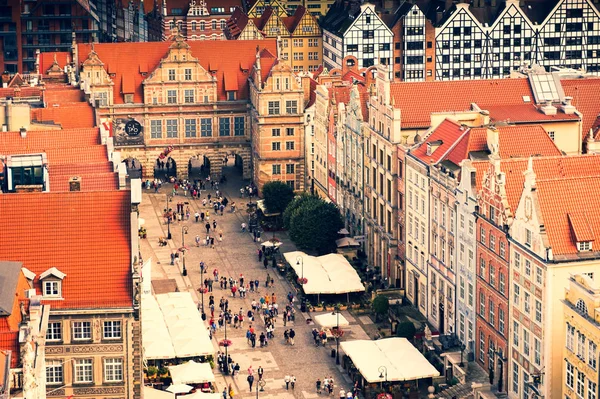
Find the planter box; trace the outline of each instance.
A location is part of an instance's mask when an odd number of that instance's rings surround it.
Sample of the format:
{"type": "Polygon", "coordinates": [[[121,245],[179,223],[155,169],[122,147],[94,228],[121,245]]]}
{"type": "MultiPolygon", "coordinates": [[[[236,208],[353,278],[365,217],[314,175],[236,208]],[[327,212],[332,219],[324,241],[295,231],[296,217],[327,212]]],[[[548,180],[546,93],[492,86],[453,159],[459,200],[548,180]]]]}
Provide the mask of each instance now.
{"type": "Polygon", "coordinates": [[[315,307],[312,309],[316,312],[320,312],[323,311],[323,307],[315,307]]]}
{"type": "Polygon", "coordinates": [[[358,304],[353,304],[352,306],[351,304],[351,309],[360,309],[360,306],[362,305],[358,304]]]}
{"type": "Polygon", "coordinates": [[[334,311],[335,309],[335,307],[325,307],[325,310],[328,311],[334,311]]]}
{"type": "Polygon", "coordinates": [[[348,306],[340,306],[339,310],[340,309],[342,311],[344,311],[348,309],[348,306]]]}

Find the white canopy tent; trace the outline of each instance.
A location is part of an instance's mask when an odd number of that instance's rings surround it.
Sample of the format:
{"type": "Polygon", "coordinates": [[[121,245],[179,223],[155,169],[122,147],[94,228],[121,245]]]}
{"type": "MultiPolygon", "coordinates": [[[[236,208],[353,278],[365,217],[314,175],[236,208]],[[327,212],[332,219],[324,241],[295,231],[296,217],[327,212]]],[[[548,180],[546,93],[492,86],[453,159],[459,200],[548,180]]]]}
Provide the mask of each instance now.
{"type": "MultiPolygon", "coordinates": [[[[313,320],[323,328],[332,328],[338,326],[338,314],[329,312],[313,316],[313,320]]],[[[344,327],[349,326],[348,320],[341,314],[339,314],[339,326],[344,327]]]]}
{"type": "Polygon", "coordinates": [[[156,389],[153,388],[149,386],[144,386],[144,391],[143,396],[144,394],[144,399],[175,399],[175,394],[169,392],[156,389]]]}
{"type": "Polygon", "coordinates": [[[311,256],[299,251],[284,253],[285,260],[292,266],[298,276],[306,278],[307,282],[303,285],[303,289],[306,294],[340,294],[365,291],[365,288],[361,281],[359,276],[356,271],[343,255],[339,254],[330,254],[318,257],[311,256]]]}
{"type": "Polygon", "coordinates": [[[215,378],[209,363],[199,363],[192,361],[185,362],[186,363],[174,366],[169,366],[169,371],[170,371],[173,384],[196,384],[214,382],[215,378]]]}
{"type": "Polygon", "coordinates": [[[355,247],[360,247],[360,243],[353,238],[348,237],[344,237],[335,241],[338,248],[355,247]]]}
{"type": "Polygon", "coordinates": [[[141,307],[142,305],[142,334],[144,357],[151,360],[164,359],[172,359],[176,357],[175,352],[170,335],[161,310],[155,297],[150,294],[142,295],[141,307]]]}
{"type": "Polygon", "coordinates": [[[192,386],[185,384],[173,384],[168,387],[167,387],[166,391],[171,392],[175,394],[179,394],[186,393],[190,392],[193,388],[192,386]]]}
{"type": "Polygon", "coordinates": [[[189,292],[172,292],[170,293],[156,295],[157,301],[162,311],[164,319],[170,334],[174,350],[177,358],[185,358],[199,356],[214,355],[215,351],[209,336],[208,331],[189,292]],[[181,328],[184,324],[186,328],[181,328]]]}
{"type": "Polygon", "coordinates": [[[400,381],[410,381],[439,376],[439,372],[425,358],[406,338],[388,338],[373,341],[369,340],[359,340],[340,342],[341,348],[352,361],[366,381],[370,383],[400,381]],[[383,371],[382,366],[388,371],[383,371]]]}

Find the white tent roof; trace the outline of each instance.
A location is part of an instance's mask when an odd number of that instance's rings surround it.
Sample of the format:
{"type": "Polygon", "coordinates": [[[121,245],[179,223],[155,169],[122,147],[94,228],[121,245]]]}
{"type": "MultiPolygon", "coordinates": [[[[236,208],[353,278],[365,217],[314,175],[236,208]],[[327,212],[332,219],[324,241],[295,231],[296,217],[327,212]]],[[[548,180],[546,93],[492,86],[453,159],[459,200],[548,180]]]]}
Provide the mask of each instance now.
{"type": "Polygon", "coordinates": [[[171,392],[177,394],[186,393],[190,392],[193,388],[192,386],[185,384],[173,384],[166,388],[167,392],[171,392]]]}
{"type": "Polygon", "coordinates": [[[165,320],[156,299],[152,294],[142,295],[141,307],[142,305],[142,333],[144,356],[147,359],[171,359],[175,358],[175,352],[165,320]]]}
{"type": "Polygon", "coordinates": [[[360,243],[353,238],[348,237],[344,237],[335,241],[338,248],[349,247],[360,247],[360,243]]]}
{"type": "Polygon", "coordinates": [[[207,355],[214,355],[215,351],[206,328],[189,292],[179,292],[158,295],[154,296],[150,294],[142,296],[142,332],[144,355],[145,359],[163,359],[184,358],[207,355]]]}
{"type": "Polygon", "coordinates": [[[174,366],[169,366],[169,371],[170,371],[173,384],[197,384],[210,382],[214,382],[215,378],[209,363],[198,363],[193,361],[189,361],[183,364],[174,366]]]}
{"type": "Polygon", "coordinates": [[[365,288],[360,279],[356,271],[343,255],[339,254],[330,254],[318,257],[311,256],[299,251],[294,251],[283,254],[286,260],[296,272],[299,277],[303,275],[307,282],[303,287],[305,294],[340,294],[352,292],[363,292],[365,288]],[[301,257],[300,264],[297,264],[297,257],[301,257]],[[302,273],[302,261],[304,265],[302,273]]]}
{"type": "Polygon", "coordinates": [[[382,382],[386,380],[385,370],[382,376],[379,370],[384,365],[387,370],[387,381],[409,381],[439,376],[439,373],[411,343],[405,338],[387,338],[373,341],[369,340],[358,340],[341,342],[340,345],[343,351],[348,355],[363,377],[370,383],[382,382]]]}
{"type": "MultiPolygon", "coordinates": [[[[328,312],[323,314],[315,315],[313,318],[316,323],[325,328],[337,327],[338,323],[338,315],[334,313],[328,312]]],[[[348,321],[342,314],[339,314],[339,326],[341,327],[350,325],[348,321]]]]}
{"type": "Polygon", "coordinates": [[[144,399],[175,399],[175,395],[173,393],[156,389],[153,388],[149,386],[144,386],[144,390],[143,395],[144,395],[144,399]]]}

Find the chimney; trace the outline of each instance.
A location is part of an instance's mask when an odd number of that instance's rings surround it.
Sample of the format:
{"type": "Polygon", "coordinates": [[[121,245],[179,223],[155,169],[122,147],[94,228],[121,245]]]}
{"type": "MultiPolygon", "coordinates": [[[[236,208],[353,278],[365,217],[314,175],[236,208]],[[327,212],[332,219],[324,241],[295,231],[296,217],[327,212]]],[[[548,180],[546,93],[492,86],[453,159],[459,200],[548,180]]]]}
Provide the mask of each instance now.
{"type": "Polygon", "coordinates": [[[81,178],[79,177],[71,177],[69,180],[69,191],[73,192],[74,191],[81,191],[81,178]]]}
{"type": "Polygon", "coordinates": [[[19,131],[22,138],[26,138],[27,134],[27,129],[25,127],[21,127],[19,131]]]}
{"type": "Polygon", "coordinates": [[[557,113],[557,108],[552,105],[552,99],[547,99],[544,106],[542,108],[541,106],[541,111],[546,115],[556,115],[557,113]]]}
{"type": "Polygon", "coordinates": [[[576,107],[572,105],[572,97],[568,96],[566,97],[565,97],[562,103],[562,111],[566,114],[574,114],[576,110],[576,107]]]}

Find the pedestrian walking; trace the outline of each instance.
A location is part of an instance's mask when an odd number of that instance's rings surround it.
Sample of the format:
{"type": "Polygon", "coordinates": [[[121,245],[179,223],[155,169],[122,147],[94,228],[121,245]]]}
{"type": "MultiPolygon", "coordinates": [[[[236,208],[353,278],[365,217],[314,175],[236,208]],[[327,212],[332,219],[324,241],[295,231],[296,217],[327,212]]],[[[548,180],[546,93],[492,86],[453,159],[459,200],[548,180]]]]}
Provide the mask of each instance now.
{"type": "Polygon", "coordinates": [[[289,337],[290,343],[293,347],[294,345],[295,331],[292,329],[290,329],[289,332],[289,337]]]}
{"type": "Polygon", "coordinates": [[[289,386],[291,379],[292,378],[288,375],[287,375],[284,377],[284,381],[286,385],[286,390],[289,390],[289,386]]]}
{"type": "Polygon", "coordinates": [[[231,384],[229,384],[229,395],[230,399],[233,399],[234,397],[234,393],[235,395],[233,388],[231,384]]]}
{"type": "Polygon", "coordinates": [[[318,378],[316,382],[316,390],[318,394],[321,394],[322,387],[322,383],[320,379],[318,378]]]}
{"type": "Polygon", "coordinates": [[[249,391],[252,392],[252,388],[254,380],[254,376],[252,375],[248,375],[247,379],[249,387],[249,391]]]}
{"type": "Polygon", "coordinates": [[[259,366],[259,368],[257,370],[258,375],[259,379],[259,381],[263,379],[264,371],[265,370],[261,367],[263,366],[259,366]]]}
{"type": "Polygon", "coordinates": [[[290,378],[290,382],[292,390],[296,389],[295,388],[296,379],[295,375],[292,374],[290,378]]]}
{"type": "MultiPolygon", "coordinates": [[[[289,332],[290,331],[286,330],[284,332],[285,343],[288,344],[289,342],[289,332]]],[[[285,322],[284,325],[285,327],[285,322]]]]}
{"type": "Polygon", "coordinates": [[[339,398],[342,399],[346,399],[346,393],[344,389],[342,387],[339,392],[339,398]]]}

